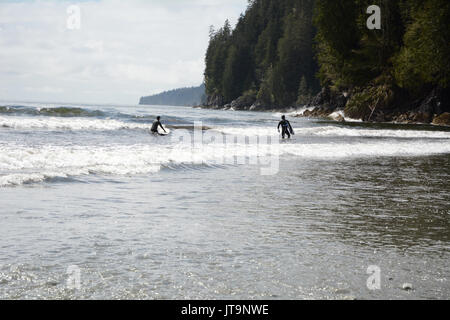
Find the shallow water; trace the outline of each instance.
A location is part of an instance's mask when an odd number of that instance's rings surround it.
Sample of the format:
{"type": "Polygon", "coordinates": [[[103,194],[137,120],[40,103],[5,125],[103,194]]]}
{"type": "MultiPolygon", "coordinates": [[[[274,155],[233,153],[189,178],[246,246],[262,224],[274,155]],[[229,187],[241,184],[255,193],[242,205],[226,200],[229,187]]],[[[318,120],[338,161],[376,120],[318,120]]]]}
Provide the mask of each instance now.
{"type": "Polygon", "coordinates": [[[215,111],[173,107],[151,107],[75,106],[2,103],[0,114],[0,299],[386,299],[448,299],[450,295],[448,279],[450,214],[450,130],[426,126],[369,125],[358,123],[344,124],[302,119],[291,119],[296,131],[295,140],[278,144],[276,128],[279,114],[215,111]],[[183,128],[193,135],[193,122],[201,120],[210,135],[270,136],[277,148],[264,144],[254,149],[240,143],[225,146],[217,141],[206,143],[201,150],[173,139],[183,128]],[[261,175],[263,165],[236,162],[233,155],[279,158],[276,175],[261,175]],[[160,114],[172,132],[170,137],[155,137],[148,134],[153,118],[160,114]],[[381,272],[381,290],[368,290],[368,266],[378,266],[381,272]],[[67,287],[71,265],[80,271],[80,289],[67,287]],[[412,283],[414,291],[403,291],[403,283],[412,283]]]}

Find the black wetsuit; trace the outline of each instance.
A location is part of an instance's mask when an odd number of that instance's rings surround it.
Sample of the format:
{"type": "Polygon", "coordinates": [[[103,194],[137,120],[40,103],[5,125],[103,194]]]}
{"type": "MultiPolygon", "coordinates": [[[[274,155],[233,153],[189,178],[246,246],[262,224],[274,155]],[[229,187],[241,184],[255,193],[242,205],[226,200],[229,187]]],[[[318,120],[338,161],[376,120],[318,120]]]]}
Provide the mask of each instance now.
{"type": "Polygon", "coordinates": [[[155,121],[152,126],[151,131],[153,133],[158,133],[158,128],[160,127],[164,130],[160,121],[155,121]]]}
{"type": "Polygon", "coordinates": [[[291,133],[293,133],[293,130],[291,125],[289,121],[285,120],[283,120],[279,123],[278,128],[279,129],[281,125],[282,129],[282,138],[285,139],[286,134],[289,140],[291,137],[291,133]]]}

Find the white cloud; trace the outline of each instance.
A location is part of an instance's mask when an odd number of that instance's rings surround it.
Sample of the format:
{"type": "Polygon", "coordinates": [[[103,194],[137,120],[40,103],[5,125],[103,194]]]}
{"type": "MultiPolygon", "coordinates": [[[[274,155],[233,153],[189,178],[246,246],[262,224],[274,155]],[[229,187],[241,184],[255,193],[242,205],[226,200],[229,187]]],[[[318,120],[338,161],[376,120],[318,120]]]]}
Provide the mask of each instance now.
{"type": "Polygon", "coordinates": [[[197,85],[203,80],[204,56],[208,41],[209,25],[221,26],[227,18],[235,22],[246,6],[247,0],[149,0],[130,0],[124,1],[114,0],[88,1],[78,2],[81,9],[81,30],[67,30],[67,8],[76,2],[51,0],[29,1],[0,2],[0,100],[22,100],[92,102],[97,103],[136,103],[140,96],[177,87],[197,85]]]}

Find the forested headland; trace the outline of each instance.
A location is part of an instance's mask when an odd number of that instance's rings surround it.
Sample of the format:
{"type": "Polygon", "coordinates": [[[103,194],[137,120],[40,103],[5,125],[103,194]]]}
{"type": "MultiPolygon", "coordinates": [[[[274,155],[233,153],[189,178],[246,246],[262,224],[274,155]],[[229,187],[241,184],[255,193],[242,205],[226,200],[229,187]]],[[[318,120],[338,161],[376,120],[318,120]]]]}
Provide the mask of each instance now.
{"type": "Polygon", "coordinates": [[[450,0],[340,0],[252,0],[233,30],[228,21],[218,30],[210,29],[210,41],[206,56],[205,80],[207,99],[205,106],[212,107],[258,110],[281,109],[306,105],[318,107],[310,114],[322,116],[339,109],[345,110],[346,116],[371,121],[384,121],[436,123],[448,121],[450,111],[448,90],[450,77],[450,0]],[[381,9],[380,29],[368,29],[367,22],[369,16],[367,10],[370,5],[376,5],[381,9]]]}
{"type": "Polygon", "coordinates": [[[167,91],[154,95],[141,98],[139,104],[144,105],[161,105],[184,106],[193,106],[198,105],[203,103],[206,98],[205,95],[205,88],[204,83],[198,87],[183,88],[167,91]]]}

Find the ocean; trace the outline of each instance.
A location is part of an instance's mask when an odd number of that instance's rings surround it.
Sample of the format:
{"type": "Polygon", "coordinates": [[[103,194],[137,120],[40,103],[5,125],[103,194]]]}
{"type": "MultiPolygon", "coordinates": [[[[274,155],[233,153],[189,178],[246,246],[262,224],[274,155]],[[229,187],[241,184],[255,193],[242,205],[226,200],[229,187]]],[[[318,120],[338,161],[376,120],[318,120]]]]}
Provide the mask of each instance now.
{"type": "Polygon", "coordinates": [[[294,139],[281,141],[276,129],[282,113],[256,113],[197,109],[188,107],[88,105],[2,102],[0,108],[0,299],[449,299],[450,215],[450,128],[421,125],[371,124],[355,121],[339,122],[293,117],[298,111],[286,114],[295,130],[294,139]],[[168,136],[150,135],[150,128],[157,115],[170,132],[168,136]]]}

